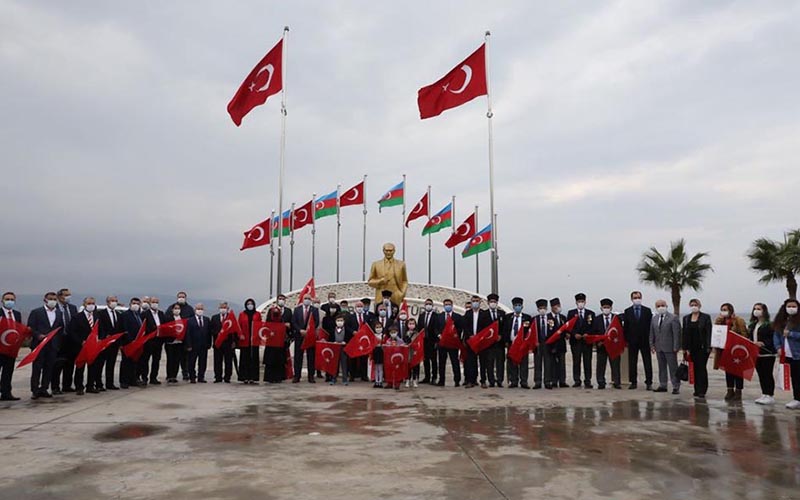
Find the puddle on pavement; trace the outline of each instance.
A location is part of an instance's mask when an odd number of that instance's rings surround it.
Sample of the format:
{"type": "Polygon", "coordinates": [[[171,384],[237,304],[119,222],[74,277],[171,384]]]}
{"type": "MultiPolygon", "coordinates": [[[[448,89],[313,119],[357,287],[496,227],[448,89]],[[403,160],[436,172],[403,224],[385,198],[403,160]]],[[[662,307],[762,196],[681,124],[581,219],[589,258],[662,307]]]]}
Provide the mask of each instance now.
{"type": "Polygon", "coordinates": [[[143,438],[167,431],[169,427],[144,424],[126,424],[124,425],[119,425],[95,434],[93,437],[96,441],[105,442],[112,442],[143,438]]]}

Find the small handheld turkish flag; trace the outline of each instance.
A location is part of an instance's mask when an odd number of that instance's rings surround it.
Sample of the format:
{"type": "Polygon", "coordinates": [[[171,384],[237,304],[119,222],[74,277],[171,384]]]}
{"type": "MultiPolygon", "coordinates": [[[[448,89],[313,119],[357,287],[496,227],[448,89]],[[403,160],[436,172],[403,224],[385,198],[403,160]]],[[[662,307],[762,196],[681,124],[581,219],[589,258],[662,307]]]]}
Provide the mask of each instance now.
{"type": "Polygon", "coordinates": [[[409,223],[417,218],[429,216],[429,202],[428,193],[426,192],[420,200],[412,209],[407,217],[405,222],[405,226],[408,227],[409,223]]]}
{"type": "Polygon", "coordinates": [[[527,340],[525,336],[523,325],[520,324],[518,331],[508,350],[507,356],[509,360],[516,364],[520,364],[525,356],[529,353],[528,349],[527,340]]]}
{"type": "Polygon", "coordinates": [[[253,340],[253,346],[258,346],[282,348],[285,346],[286,327],[284,323],[280,322],[264,322],[258,330],[254,333],[253,340]]]}
{"type": "Polygon", "coordinates": [[[454,322],[451,317],[448,317],[445,322],[445,326],[440,336],[439,343],[439,347],[446,349],[455,349],[462,350],[464,347],[462,342],[458,335],[454,322]]]}
{"type": "Polygon", "coordinates": [[[499,322],[496,321],[491,324],[479,332],[468,339],[467,342],[470,348],[476,353],[478,353],[490,347],[496,343],[499,338],[499,322]]]}
{"type": "Polygon", "coordinates": [[[351,358],[359,357],[371,354],[377,343],[373,332],[366,322],[364,322],[356,333],[347,344],[344,349],[345,353],[351,358]]]}
{"type": "Polygon", "coordinates": [[[315,287],[314,278],[312,277],[306,284],[299,294],[298,299],[297,305],[301,304],[304,298],[308,295],[312,300],[317,298],[315,287]]]}
{"type": "Polygon", "coordinates": [[[410,366],[411,368],[415,367],[419,365],[423,362],[424,358],[424,347],[425,331],[421,330],[417,336],[411,341],[410,345],[411,353],[410,366]]]}
{"type": "Polygon", "coordinates": [[[43,349],[61,329],[61,327],[58,327],[47,334],[47,335],[28,355],[23,358],[17,366],[19,368],[35,361],[39,354],[43,349]]]}
{"type": "Polygon", "coordinates": [[[270,243],[270,228],[271,220],[267,219],[254,226],[248,231],[244,232],[244,240],[240,251],[251,248],[267,245],[270,243]]]}
{"type": "Polygon", "coordinates": [[[247,76],[226,108],[236,126],[240,126],[243,118],[254,108],[265,103],[268,97],[277,93],[282,89],[282,54],[283,40],[281,39],[259,62],[247,76]]]}
{"type": "Polygon", "coordinates": [[[350,206],[355,205],[360,205],[364,204],[364,181],[362,181],[345,192],[340,196],[339,201],[340,207],[350,206]]]}
{"type": "Polygon", "coordinates": [[[99,344],[99,322],[95,321],[90,333],[84,342],[80,351],[75,360],[76,367],[80,368],[90,363],[94,361],[89,361],[89,359],[97,349],[99,344]]]}
{"type": "Polygon", "coordinates": [[[479,48],[438,81],[428,86],[421,88],[418,93],[418,105],[421,119],[437,116],[446,110],[468,102],[479,96],[487,94],[486,68],[485,57],[485,44],[482,44],[479,48]]]}
{"type": "Polygon", "coordinates": [[[577,315],[570,319],[558,328],[554,333],[549,336],[545,342],[546,345],[551,345],[557,342],[561,337],[563,333],[567,333],[571,332],[577,321],[578,317],[577,315]]]}
{"type": "Polygon", "coordinates": [[[317,330],[313,314],[309,314],[309,318],[307,324],[306,332],[305,336],[301,345],[302,350],[310,349],[315,347],[317,340],[316,330],[317,330]]]}
{"type": "Polygon", "coordinates": [[[719,360],[719,365],[725,372],[751,381],[755,368],[755,362],[758,357],[760,347],[748,339],[742,336],[729,331],[727,337],[725,347],[722,351],[719,360]]]}
{"type": "Polygon", "coordinates": [[[409,347],[404,345],[399,345],[391,346],[383,345],[384,367],[384,379],[392,384],[396,384],[408,378],[409,370],[409,347]]]}
{"type": "Polygon", "coordinates": [[[605,334],[604,345],[610,359],[615,359],[621,355],[627,346],[623,333],[622,326],[618,316],[614,315],[605,334]]]}
{"type": "Polygon", "coordinates": [[[186,331],[187,319],[179,319],[171,322],[163,323],[158,329],[156,336],[160,338],[172,338],[179,341],[183,341],[185,336],[186,331]]]}
{"type": "Polygon", "coordinates": [[[143,322],[138,332],[136,337],[133,341],[122,347],[122,350],[125,356],[135,361],[138,361],[144,351],[144,346],[147,341],[155,337],[157,331],[155,330],[149,333],[145,333],[146,322],[143,322]]]}
{"type": "Polygon", "coordinates": [[[326,372],[333,377],[337,374],[342,347],[342,344],[324,341],[317,341],[315,347],[315,369],[326,372]]]}
{"type": "Polygon", "coordinates": [[[232,310],[226,316],[226,320],[222,323],[220,331],[217,335],[214,344],[214,348],[220,349],[228,338],[232,335],[239,337],[240,330],[236,315],[232,310]]]}
{"type": "Polygon", "coordinates": [[[4,317],[0,319],[0,354],[16,359],[24,340],[31,335],[31,329],[23,324],[4,317]]]}

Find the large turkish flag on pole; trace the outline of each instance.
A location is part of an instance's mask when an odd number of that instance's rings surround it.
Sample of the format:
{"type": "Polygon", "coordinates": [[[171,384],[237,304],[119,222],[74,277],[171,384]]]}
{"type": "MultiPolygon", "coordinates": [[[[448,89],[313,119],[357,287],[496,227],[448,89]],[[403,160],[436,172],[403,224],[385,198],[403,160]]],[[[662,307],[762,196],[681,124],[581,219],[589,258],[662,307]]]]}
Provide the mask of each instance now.
{"type": "Polygon", "coordinates": [[[244,233],[244,241],[239,251],[251,248],[267,245],[270,243],[270,230],[271,220],[267,219],[252,227],[252,228],[244,233]]]}
{"type": "Polygon", "coordinates": [[[485,42],[478,49],[439,80],[428,86],[421,88],[418,93],[418,105],[421,119],[437,116],[446,110],[468,102],[479,96],[487,94],[485,51],[485,42]]]}
{"type": "Polygon", "coordinates": [[[470,240],[476,234],[476,217],[474,211],[470,216],[465,219],[452,234],[445,243],[446,248],[452,248],[463,242],[470,240]]]}
{"type": "Polygon", "coordinates": [[[259,62],[247,76],[227,106],[228,113],[235,124],[240,127],[243,118],[254,108],[265,103],[268,97],[277,93],[282,90],[282,57],[283,39],[281,39],[259,62]]]}

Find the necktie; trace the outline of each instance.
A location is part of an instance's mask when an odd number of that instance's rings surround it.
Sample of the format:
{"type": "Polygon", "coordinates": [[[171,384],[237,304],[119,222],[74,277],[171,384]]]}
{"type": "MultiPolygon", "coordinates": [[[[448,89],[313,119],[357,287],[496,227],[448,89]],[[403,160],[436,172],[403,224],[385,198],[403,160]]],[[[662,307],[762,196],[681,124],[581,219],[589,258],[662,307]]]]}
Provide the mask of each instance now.
{"type": "Polygon", "coordinates": [[[638,307],[635,307],[635,315],[637,322],[640,318],[640,313],[641,315],[640,307],[636,306],[638,307]]]}
{"type": "Polygon", "coordinates": [[[512,335],[516,336],[517,333],[519,329],[518,321],[519,317],[515,315],[514,320],[512,327],[512,335]]]}
{"type": "Polygon", "coordinates": [[[116,319],[116,315],[115,311],[111,310],[110,313],[111,325],[113,329],[115,327],[116,319]]]}
{"type": "Polygon", "coordinates": [[[12,310],[7,310],[8,318],[10,321],[14,321],[13,312],[12,310]]]}
{"type": "Polygon", "coordinates": [[[91,313],[87,313],[87,318],[90,328],[93,328],[94,324],[94,318],[92,314],[91,313]]]}
{"type": "Polygon", "coordinates": [[[658,325],[660,330],[663,321],[664,315],[662,315],[664,314],[660,315],[659,319],[659,323],[658,325]]]}
{"type": "Polygon", "coordinates": [[[609,326],[609,317],[607,316],[605,316],[605,329],[608,330],[609,326]]]}
{"type": "Polygon", "coordinates": [[[359,312],[358,317],[358,321],[359,327],[363,325],[363,321],[362,316],[359,312]]]}
{"type": "Polygon", "coordinates": [[[307,324],[308,320],[308,308],[306,307],[304,307],[304,323],[307,324]]]}
{"type": "Polygon", "coordinates": [[[540,316],[540,324],[539,335],[541,336],[545,336],[547,332],[546,322],[544,316],[540,316]]]}
{"type": "Polygon", "coordinates": [[[202,327],[203,325],[202,317],[200,316],[197,317],[199,326],[202,327]]]}

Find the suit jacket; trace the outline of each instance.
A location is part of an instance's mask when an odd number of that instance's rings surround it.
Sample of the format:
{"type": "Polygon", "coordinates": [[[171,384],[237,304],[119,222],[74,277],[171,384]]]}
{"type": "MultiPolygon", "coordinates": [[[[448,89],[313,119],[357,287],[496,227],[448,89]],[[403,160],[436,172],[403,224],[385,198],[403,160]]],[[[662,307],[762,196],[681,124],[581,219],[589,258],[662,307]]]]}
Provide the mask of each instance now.
{"type": "Polygon", "coordinates": [[[423,309],[417,319],[417,330],[425,330],[425,343],[434,344],[438,339],[444,324],[443,317],[434,310],[429,313],[423,309]],[[426,325],[426,318],[428,322],[426,325]],[[429,318],[426,316],[429,314],[429,318]]]}
{"type": "MultiPolygon", "coordinates": [[[[116,319],[112,327],[112,322],[110,317],[113,312],[107,308],[95,313],[98,316],[100,322],[98,334],[98,338],[102,339],[114,334],[124,332],[125,328],[123,316],[123,312],[115,311],[116,319]]],[[[110,348],[114,348],[113,344],[110,348]]]]}
{"type": "Polygon", "coordinates": [[[373,330],[378,323],[383,324],[384,330],[388,335],[388,328],[395,324],[395,318],[388,318],[390,317],[382,318],[375,314],[373,325],[373,330]]]}
{"type": "Polygon", "coordinates": [[[633,305],[624,310],[623,321],[623,329],[626,342],[633,347],[646,346],[650,346],[651,330],[653,315],[651,308],[640,306],[640,318],[636,320],[635,309],[633,305]]]}
{"type": "Polygon", "coordinates": [[[679,318],[672,313],[668,312],[663,315],[663,321],[658,313],[652,317],[649,336],[649,345],[654,347],[657,352],[676,352],[681,349],[681,327],[679,318]]]}
{"type": "Polygon", "coordinates": [[[118,343],[121,345],[125,345],[133,341],[138,334],[141,327],[144,322],[144,319],[141,312],[135,312],[131,310],[126,310],[122,316],[123,320],[125,334],[118,343]]]}
{"type": "Polygon", "coordinates": [[[711,340],[712,324],[711,318],[707,313],[699,312],[698,323],[699,335],[695,336],[689,333],[689,326],[691,319],[691,314],[684,316],[682,321],[683,333],[682,346],[684,350],[692,350],[699,349],[707,353],[711,348],[710,344],[711,340]]]}
{"type": "MultiPolygon", "coordinates": [[[[345,325],[355,332],[357,332],[360,327],[358,320],[358,314],[354,312],[347,316],[346,320],[345,325]]],[[[362,313],[362,320],[366,323],[371,326],[375,321],[375,317],[373,313],[367,311],[362,313]]]]}
{"type": "MultiPolygon", "coordinates": [[[[56,307],[55,311],[56,315],[55,320],[51,325],[44,305],[40,307],[32,310],[29,315],[27,325],[32,329],[31,349],[35,348],[44,338],[52,330],[59,327],[64,327],[62,312],[56,307]]],[[[57,334],[50,343],[56,345],[56,352],[61,342],[61,335],[57,334]]]]}
{"type": "MultiPolygon", "coordinates": [[[[505,315],[504,321],[502,322],[501,331],[503,341],[510,345],[513,341],[517,333],[513,331],[515,318],[515,313],[512,312],[505,315]]],[[[518,321],[518,326],[523,326],[527,321],[530,325],[531,317],[528,313],[520,313],[520,317],[518,321]]],[[[523,331],[527,332],[527,328],[523,328],[523,331]]]]}
{"type": "MultiPolygon", "coordinates": [[[[190,348],[195,351],[207,350],[212,346],[212,341],[210,319],[203,315],[203,324],[200,326],[196,315],[191,316],[193,317],[188,318],[186,331],[185,342],[186,348],[190,348]]],[[[237,318],[231,317],[235,320],[237,318]]]]}
{"type": "MultiPolygon", "coordinates": [[[[592,333],[598,335],[602,335],[606,333],[605,318],[602,313],[595,317],[593,322],[594,326],[594,329],[592,333]]],[[[614,318],[619,315],[612,313],[609,316],[609,326],[614,318]]]]}
{"type": "Polygon", "coordinates": [[[322,319],[322,325],[318,325],[325,329],[328,333],[332,332],[335,327],[335,316],[342,312],[341,306],[337,303],[332,304],[329,302],[325,302],[327,303],[321,305],[319,309],[325,313],[324,317],[322,319]]]}
{"type": "MultiPolygon", "coordinates": [[[[75,315],[70,322],[68,328],[68,335],[66,339],[61,351],[70,357],[77,357],[85,341],[88,337],[92,329],[87,318],[86,310],[75,315]]],[[[98,321],[98,311],[90,313],[95,323],[98,321]]]]}
{"type": "MultiPolygon", "coordinates": [[[[146,332],[150,332],[156,329],[158,325],[157,325],[155,320],[153,316],[153,310],[149,310],[141,314],[147,326],[146,327],[146,332]]],[[[173,319],[172,318],[168,318],[165,312],[161,311],[157,311],[156,314],[159,319],[159,325],[169,322],[173,319]]]]}
{"type": "MultiPolygon", "coordinates": [[[[297,339],[301,338],[301,330],[307,330],[308,319],[304,319],[304,307],[302,304],[294,308],[292,319],[292,329],[297,339]]],[[[317,328],[321,327],[319,319],[319,309],[312,305],[313,306],[309,306],[309,318],[313,317],[317,328]]]]}
{"type": "Polygon", "coordinates": [[[490,325],[492,321],[488,311],[483,309],[479,309],[477,319],[477,331],[474,327],[474,311],[470,308],[464,315],[462,319],[462,340],[465,342],[471,337],[490,325]]]}
{"type": "Polygon", "coordinates": [[[166,311],[170,311],[169,312],[171,318],[172,310],[176,305],[180,307],[181,311],[180,315],[182,319],[187,319],[194,315],[194,307],[189,304],[188,302],[182,305],[181,305],[176,302],[167,307],[166,311]]]}
{"type": "MultiPolygon", "coordinates": [[[[572,330],[570,337],[570,343],[573,344],[577,342],[583,342],[583,340],[577,340],[575,337],[576,333],[581,335],[594,333],[595,314],[592,310],[584,309],[584,314],[583,319],[579,318],[572,330]]],[[[573,309],[568,312],[567,318],[568,320],[579,315],[578,309],[573,309]]]]}
{"type": "MultiPolygon", "coordinates": [[[[567,317],[563,314],[555,314],[551,312],[547,314],[549,327],[548,337],[552,334],[567,321],[567,317]]],[[[558,341],[550,345],[551,351],[553,354],[566,353],[566,339],[563,334],[558,341]]]]}
{"type": "MultiPolygon", "coordinates": [[[[212,341],[212,346],[222,329],[222,318],[220,313],[212,315],[209,324],[209,331],[212,341]]],[[[236,341],[237,335],[231,334],[223,343],[223,348],[232,348],[236,341]]],[[[226,320],[231,319],[236,322],[238,319],[233,313],[229,311],[226,316],[226,320]]]]}

